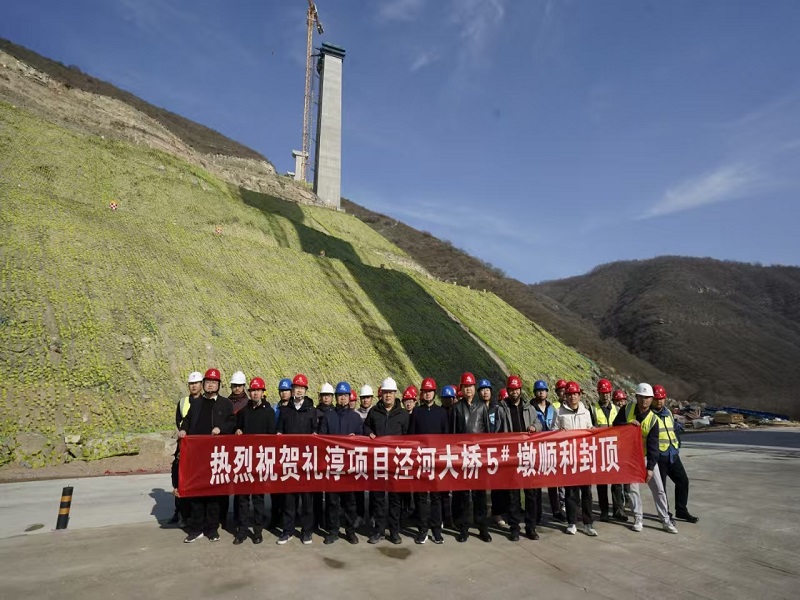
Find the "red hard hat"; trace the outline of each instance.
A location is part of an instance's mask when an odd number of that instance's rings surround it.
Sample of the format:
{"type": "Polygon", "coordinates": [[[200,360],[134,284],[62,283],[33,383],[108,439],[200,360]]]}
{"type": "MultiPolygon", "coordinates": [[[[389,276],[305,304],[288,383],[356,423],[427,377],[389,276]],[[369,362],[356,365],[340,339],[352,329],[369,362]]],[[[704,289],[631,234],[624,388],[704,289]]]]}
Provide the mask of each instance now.
{"type": "Polygon", "coordinates": [[[300,373],[296,374],[292,381],[292,385],[302,387],[308,387],[308,378],[304,374],[300,373]]]}
{"type": "Polygon", "coordinates": [[[434,391],[437,389],[435,380],[429,377],[424,379],[423,380],[420,387],[420,391],[434,391]]]}
{"type": "Polygon", "coordinates": [[[250,381],[249,388],[251,390],[264,390],[266,389],[264,380],[259,377],[255,377],[250,381]]]}
{"type": "Polygon", "coordinates": [[[358,396],[355,390],[353,389],[351,389],[350,396],[350,402],[355,402],[359,400],[358,396]]]}
{"type": "Polygon", "coordinates": [[[571,381],[566,384],[565,389],[566,387],[565,394],[581,393],[581,390],[579,384],[575,382],[571,381]]]}
{"type": "Polygon", "coordinates": [[[459,385],[453,387],[456,387],[456,392],[457,398],[463,398],[463,392],[461,388],[461,387],[460,383],[459,385]]]}
{"type": "Polygon", "coordinates": [[[518,389],[522,388],[522,382],[520,377],[516,375],[510,375],[507,380],[507,384],[506,389],[518,389]]]}
{"type": "Polygon", "coordinates": [[[653,385],[653,389],[654,399],[667,399],[667,393],[664,387],[660,385],[653,385]]]}
{"type": "Polygon", "coordinates": [[[625,391],[620,389],[619,389],[613,392],[613,399],[614,401],[619,400],[627,400],[627,395],[625,391]]]}
{"type": "Polygon", "coordinates": [[[221,381],[221,376],[220,371],[214,368],[210,368],[205,372],[204,379],[209,380],[221,381]]]}
{"type": "Polygon", "coordinates": [[[475,376],[469,372],[464,372],[461,377],[461,381],[460,385],[463,386],[475,385],[476,381],[475,376]]]}
{"type": "Polygon", "coordinates": [[[508,392],[506,388],[502,388],[499,392],[499,400],[503,400],[508,398],[508,392]]]}
{"type": "Polygon", "coordinates": [[[556,383],[555,388],[556,390],[564,388],[567,386],[567,382],[563,379],[559,379],[556,383]]]}
{"type": "Polygon", "coordinates": [[[403,400],[411,399],[416,400],[418,395],[418,391],[415,385],[409,385],[405,390],[403,394],[403,400]]]}
{"type": "Polygon", "coordinates": [[[597,389],[598,393],[611,393],[613,389],[612,383],[607,379],[600,379],[597,385],[597,389]]]}
{"type": "Polygon", "coordinates": [[[381,397],[383,392],[382,387],[379,386],[378,389],[377,393],[378,397],[381,397]]]}

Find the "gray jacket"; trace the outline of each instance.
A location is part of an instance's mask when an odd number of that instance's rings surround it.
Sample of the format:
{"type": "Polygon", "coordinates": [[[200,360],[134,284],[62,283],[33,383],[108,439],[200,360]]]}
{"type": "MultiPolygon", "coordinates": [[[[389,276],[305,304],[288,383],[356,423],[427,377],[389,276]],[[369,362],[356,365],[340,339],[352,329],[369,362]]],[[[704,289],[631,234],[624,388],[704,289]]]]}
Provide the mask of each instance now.
{"type": "MultiPolygon", "coordinates": [[[[512,427],[511,408],[505,399],[499,402],[497,413],[497,433],[505,433],[512,432],[512,427]]],[[[525,400],[520,399],[523,408],[522,413],[523,422],[526,432],[529,427],[533,426],[537,432],[542,431],[542,425],[537,417],[537,413],[535,407],[525,400]]]]}

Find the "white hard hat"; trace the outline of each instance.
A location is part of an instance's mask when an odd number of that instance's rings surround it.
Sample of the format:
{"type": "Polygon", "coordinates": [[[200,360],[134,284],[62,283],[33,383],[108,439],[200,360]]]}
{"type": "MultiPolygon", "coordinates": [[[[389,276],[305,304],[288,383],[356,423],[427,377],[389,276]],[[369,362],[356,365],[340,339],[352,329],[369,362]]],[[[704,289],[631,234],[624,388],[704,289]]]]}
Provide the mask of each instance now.
{"type": "Polygon", "coordinates": [[[245,374],[241,371],[236,371],[231,378],[230,385],[246,385],[247,383],[245,374]]]}
{"type": "Polygon", "coordinates": [[[653,390],[651,385],[647,383],[639,383],[636,389],[635,394],[639,396],[650,397],[654,396],[653,390]]]}
{"type": "Polygon", "coordinates": [[[188,383],[193,383],[202,382],[203,380],[203,374],[199,372],[195,371],[189,374],[188,379],[188,383]]]}
{"type": "Polygon", "coordinates": [[[367,397],[372,396],[374,395],[371,386],[367,385],[364,385],[361,389],[359,395],[361,397],[367,397]]]}
{"type": "Polygon", "coordinates": [[[333,394],[336,392],[331,384],[326,382],[322,386],[319,393],[322,394],[333,394]]]}
{"type": "Polygon", "coordinates": [[[390,391],[398,391],[397,385],[394,379],[388,376],[381,384],[381,389],[383,392],[390,391]]]}

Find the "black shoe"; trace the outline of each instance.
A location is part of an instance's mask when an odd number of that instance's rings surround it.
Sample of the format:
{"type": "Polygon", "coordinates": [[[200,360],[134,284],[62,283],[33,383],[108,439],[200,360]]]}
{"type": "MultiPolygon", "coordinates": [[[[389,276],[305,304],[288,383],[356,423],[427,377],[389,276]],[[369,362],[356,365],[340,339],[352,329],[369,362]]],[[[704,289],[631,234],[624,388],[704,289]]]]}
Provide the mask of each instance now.
{"type": "Polygon", "coordinates": [[[613,518],[615,521],[624,522],[628,522],[628,516],[623,513],[625,512],[619,511],[618,511],[613,514],[613,518]]]}
{"type": "Polygon", "coordinates": [[[346,534],[346,541],[352,545],[358,544],[359,543],[359,539],[355,532],[356,531],[352,531],[346,534]]]}
{"type": "Polygon", "coordinates": [[[263,542],[263,536],[261,532],[262,531],[256,531],[254,534],[253,539],[253,543],[255,544],[259,544],[263,542]]]}
{"type": "Polygon", "coordinates": [[[530,528],[526,528],[526,537],[530,540],[534,540],[532,541],[538,540],[540,539],[538,534],[535,530],[535,529],[530,528]]]}
{"type": "Polygon", "coordinates": [[[557,521],[562,522],[566,522],[566,518],[564,514],[560,512],[553,514],[553,518],[557,521]]]}
{"type": "Polygon", "coordinates": [[[216,542],[220,540],[220,536],[217,530],[213,530],[215,531],[210,532],[207,536],[210,542],[216,542]]]}
{"type": "Polygon", "coordinates": [[[188,535],[187,536],[184,540],[184,543],[193,543],[204,536],[205,535],[201,532],[197,533],[192,533],[188,535]]]}
{"type": "Polygon", "coordinates": [[[600,521],[603,522],[609,522],[609,517],[608,513],[601,513],[600,517],[600,521]]]}
{"type": "Polygon", "coordinates": [[[699,521],[699,517],[692,516],[688,511],[681,511],[676,513],[676,518],[686,521],[690,523],[696,523],[699,521]]]}
{"type": "Polygon", "coordinates": [[[468,541],[469,535],[467,531],[460,531],[458,535],[456,537],[456,541],[460,543],[464,543],[468,541]]]}
{"type": "Polygon", "coordinates": [[[513,530],[510,535],[509,540],[512,542],[518,542],[520,539],[520,534],[518,530],[513,530]]]}
{"type": "Polygon", "coordinates": [[[237,532],[234,538],[233,543],[235,545],[239,545],[243,543],[247,538],[247,534],[244,532],[237,532]]]}
{"type": "Polygon", "coordinates": [[[402,539],[398,533],[396,532],[392,532],[394,533],[391,533],[388,539],[390,542],[396,545],[402,543],[402,539]]]}
{"type": "Polygon", "coordinates": [[[484,542],[489,543],[492,541],[492,538],[488,531],[488,530],[485,529],[481,531],[479,535],[479,539],[484,542]]]}
{"type": "Polygon", "coordinates": [[[302,532],[301,536],[301,540],[302,544],[307,545],[313,544],[312,543],[312,536],[311,532],[302,532]]]}
{"type": "Polygon", "coordinates": [[[421,544],[425,544],[428,538],[427,531],[420,531],[415,538],[415,543],[421,545],[421,544]]]}
{"type": "Polygon", "coordinates": [[[283,532],[278,539],[276,543],[278,545],[285,545],[292,538],[292,534],[287,532],[283,532]]]}
{"type": "Polygon", "coordinates": [[[330,534],[326,536],[325,535],[324,542],[322,542],[326,545],[330,545],[334,543],[335,543],[338,538],[338,534],[330,534]]]}
{"type": "Polygon", "coordinates": [[[444,540],[442,534],[440,530],[434,530],[433,532],[432,539],[434,543],[435,544],[439,545],[444,543],[444,540]]]}
{"type": "Polygon", "coordinates": [[[369,545],[370,544],[375,544],[379,543],[382,539],[383,537],[382,533],[380,533],[376,532],[371,535],[368,540],[369,545]]]}

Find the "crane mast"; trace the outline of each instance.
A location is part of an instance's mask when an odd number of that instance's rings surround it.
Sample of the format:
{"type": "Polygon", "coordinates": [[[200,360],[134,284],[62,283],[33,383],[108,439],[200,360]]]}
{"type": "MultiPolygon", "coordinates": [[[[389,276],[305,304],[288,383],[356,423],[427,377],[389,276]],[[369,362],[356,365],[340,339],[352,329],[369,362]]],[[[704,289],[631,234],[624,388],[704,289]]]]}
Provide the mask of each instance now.
{"type": "Polygon", "coordinates": [[[308,0],[307,23],[307,42],[304,107],[303,116],[302,147],[302,166],[300,176],[301,181],[306,181],[308,168],[310,139],[310,128],[312,97],[312,77],[313,66],[312,62],[313,54],[313,31],[315,27],[320,35],[324,30],[319,18],[316,6],[313,0],[308,0]]]}

